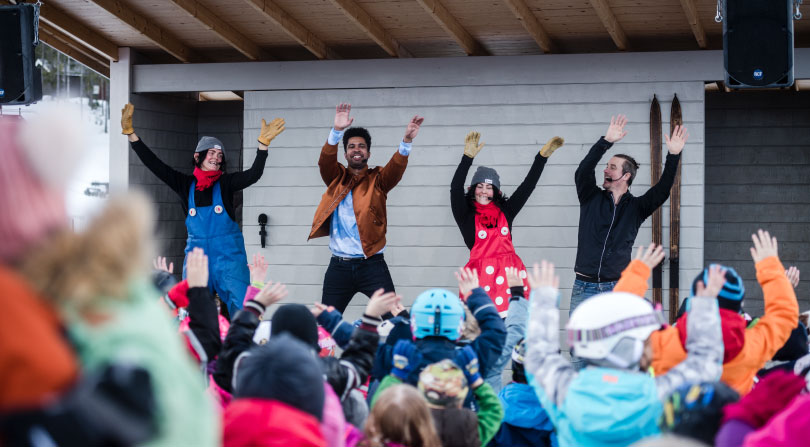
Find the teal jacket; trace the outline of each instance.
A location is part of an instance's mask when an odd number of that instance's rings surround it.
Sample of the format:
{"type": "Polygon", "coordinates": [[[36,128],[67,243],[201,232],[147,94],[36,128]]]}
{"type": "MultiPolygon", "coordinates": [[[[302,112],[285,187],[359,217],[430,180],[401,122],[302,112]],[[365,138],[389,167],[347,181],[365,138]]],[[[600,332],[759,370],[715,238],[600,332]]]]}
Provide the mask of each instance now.
{"type": "Polygon", "coordinates": [[[166,310],[160,306],[158,293],[147,281],[133,281],[130,285],[127,299],[113,298],[106,300],[94,310],[110,317],[101,323],[90,324],[69,309],[65,310],[70,335],[75,344],[83,369],[94,369],[110,362],[131,362],[144,368],[149,372],[157,405],[155,419],[158,429],[158,435],[145,445],[152,447],[199,446],[219,446],[221,434],[219,418],[207,393],[202,372],[194,364],[166,310]]]}
{"type": "Polygon", "coordinates": [[[556,429],[560,447],[567,447],[616,447],[630,445],[644,438],[658,433],[657,421],[663,410],[662,400],[683,384],[719,380],[722,371],[723,343],[717,300],[713,298],[695,298],[692,310],[694,318],[690,317],[687,340],[688,358],[665,374],[655,377],[636,371],[590,365],[576,372],[570,362],[559,354],[559,327],[558,290],[548,287],[532,290],[530,317],[527,330],[527,352],[525,365],[528,378],[556,429]]]}

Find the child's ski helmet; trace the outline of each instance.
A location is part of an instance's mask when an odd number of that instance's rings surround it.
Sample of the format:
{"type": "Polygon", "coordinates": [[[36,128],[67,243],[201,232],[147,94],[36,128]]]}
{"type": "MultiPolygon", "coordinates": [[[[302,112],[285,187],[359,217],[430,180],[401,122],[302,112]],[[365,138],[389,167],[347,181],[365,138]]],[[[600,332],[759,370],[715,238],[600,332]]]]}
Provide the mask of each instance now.
{"type": "Polygon", "coordinates": [[[465,314],[464,309],[457,294],[443,289],[430,289],[420,294],[416,299],[411,309],[411,324],[414,336],[419,339],[429,336],[442,336],[454,342],[460,337],[465,314]]]}
{"type": "Polygon", "coordinates": [[[623,292],[608,292],[589,298],[575,309],[567,325],[568,343],[573,349],[573,354],[580,358],[593,361],[602,365],[620,368],[629,368],[637,364],[641,358],[645,341],[653,331],[660,329],[664,322],[662,314],[654,310],[653,306],[645,299],[635,295],[623,292]]]}

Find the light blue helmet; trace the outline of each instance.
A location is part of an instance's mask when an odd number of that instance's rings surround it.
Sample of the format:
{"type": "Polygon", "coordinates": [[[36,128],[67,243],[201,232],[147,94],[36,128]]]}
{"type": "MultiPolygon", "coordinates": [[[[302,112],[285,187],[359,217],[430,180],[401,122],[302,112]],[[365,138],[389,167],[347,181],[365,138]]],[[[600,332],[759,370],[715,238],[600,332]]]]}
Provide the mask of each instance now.
{"type": "Polygon", "coordinates": [[[411,309],[411,325],[414,336],[418,339],[430,336],[441,336],[453,341],[457,340],[461,335],[462,326],[465,316],[465,312],[457,293],[453,293],[443,289],[430,289],[417,296],[411,309]]]}

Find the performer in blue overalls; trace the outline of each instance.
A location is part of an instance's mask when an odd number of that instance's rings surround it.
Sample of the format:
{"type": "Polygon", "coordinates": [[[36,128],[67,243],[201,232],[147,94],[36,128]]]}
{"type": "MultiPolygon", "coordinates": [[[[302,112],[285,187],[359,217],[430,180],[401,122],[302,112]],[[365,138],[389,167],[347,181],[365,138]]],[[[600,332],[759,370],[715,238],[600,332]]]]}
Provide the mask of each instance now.
{"type": "Polygon", "coordinates": [[[243,235],[234,217],[233,194],[254,184],[262,175],[267,157],[269,143],[284,130],[284,119],[278,118],[269,123],[263,120],[256,157],[250,169],[240,172],[226,173],[225,149],[221,141],[213,137],[205,136],[200,139],[193,156],[194,168],[193,175],[181,173],[162,162],[136,135],[132,126],[134,106],[128,103],[122,111],[122,133],[128,136],[132,148],[146,167],[180,196],[185,211],[188,236],[185,251],[186,255],[195,247],[203,248],[209,260],[209,284],[227,306],[231,317],[240,309],[249,281],[249,273],[243,235]]]}

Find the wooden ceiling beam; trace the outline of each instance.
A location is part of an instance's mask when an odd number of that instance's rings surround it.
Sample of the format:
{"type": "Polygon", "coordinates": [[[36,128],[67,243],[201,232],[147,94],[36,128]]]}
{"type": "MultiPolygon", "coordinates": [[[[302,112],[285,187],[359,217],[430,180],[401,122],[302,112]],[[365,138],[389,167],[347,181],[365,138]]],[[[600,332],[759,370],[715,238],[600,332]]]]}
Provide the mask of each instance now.
{"type": "Polygon", "coordinates": [[[39,26],[41,31],[43,31],[73,48],[80,53],[102,65],[109,65],[110,61],[106,57],[98,55],[70,36],[58,29],[42,21],[39,26]]]}
{"type": "MultiPolygon", "coordinates": [[[[111,61],[118,61],[118,45],[110,41],[96,32],[78,22],[50,3],[43,3],[40,8],[40,17],[41,21],[49,24],[65,33],[77,42],[92,50],[96,53],[111,61]]],[[[25,3],[21,0],[8,0],[7,3],[12,4],[18,4],[25,3]]]]}
{"type": "Polygon", "coordinates": [[[193,50],[184,44],[172,34],[154,24],[152,21],[142,16],[133,10],[122,1],[118,0],[89,0],[93,3],[99,6],[126,24],[140,33],[153,42],[162,49],[181,61],[186,63],[199,61],[200,59],[193,50]]]}
{"type": "Polygon", "coordinates": [[[505,0],[506,3],[527,31],[534,39],[544,53],[552,53],[556,52],[556,47],[548,34],[542,26],[537,18],[528,6],[525,0],[505,0]]]}
{"type": "Polygon", "coordinates": [[[695,0],[680,0],[681,4],[690,26],[700,48],[705,50],[707,47],[707,39],[705,31],[699,19],[699,15],[695,4],[695,0]]]}
{"type": "Polygon", "coordinates": [[[373,40],[391,56],[400,58],[413,57],[411,53],[394,39],[383,27],[353,0],[330,0],[332,4],[338,8],[373,40]]]}
{"type": "Polygon", "coordinates": [[[110,70],[109,61],[104,63],[86,53],[90,50],[82,49],[83,45],[73,39],[60,31],[42,22],[39,29],[39,36],[41,41],[64,54],[102,75],[108,78],[110,77],[110,70]]]}
{"type": "Polygon", "coordinates": [[[439,0],[417,0],[434,20],[460,45],[467,55],[485,55],[486,51],[482,47],[461,25],[451,13],[441,4],[439,0]]]}
{"type": "Polygon", "coordinates": [[[613,13],[611,8],[607,0],[591,0],[589,1],[619,50],[625,51],[629,49],[629,43],[627,37],[618,21],[613,13]]]}
{"type": "Polygon", "coordinates": [[[260,47],[238,31],[232,26],[202,4],[196,0],[169,0],[206,28],[210,30],[227,43],[251,60],[275,60],[265,53],[260,47]]]}
{"type": "Polygon", "coordinates": [[[287,34],[312,53],[319,59],[339,59],[341,58],[313,33],[306,28],[293,18],[276,3],[271,0],[244,0],[251,6],[270,20],[283,30],[287,34]]]}

